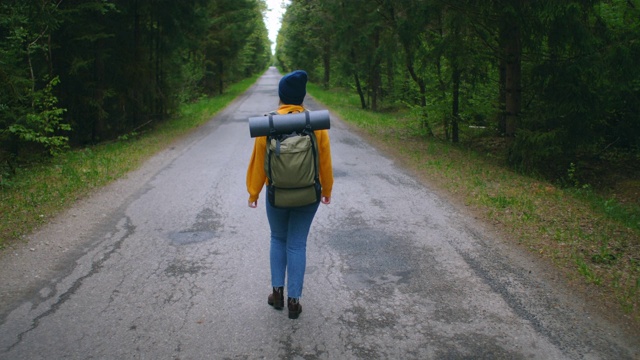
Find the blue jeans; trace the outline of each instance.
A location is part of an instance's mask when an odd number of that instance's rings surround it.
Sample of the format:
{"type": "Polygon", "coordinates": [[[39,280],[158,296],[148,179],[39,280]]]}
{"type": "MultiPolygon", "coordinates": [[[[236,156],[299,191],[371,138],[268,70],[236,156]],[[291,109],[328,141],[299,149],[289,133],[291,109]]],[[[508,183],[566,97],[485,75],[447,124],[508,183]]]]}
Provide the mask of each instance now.
{"type": "Polygon", "coordinates": [[[301,207],[286,209],[273,207],[267,199],[266,204],[267,216],[271,231],[270,254],[271,280],[273,287],[280,287],[285,285],[285,276],[287,276],[287,296],[293,298],[301,298],[306,264],[306,243],[311,224],[320,203],[317,203],[301,207]]]}

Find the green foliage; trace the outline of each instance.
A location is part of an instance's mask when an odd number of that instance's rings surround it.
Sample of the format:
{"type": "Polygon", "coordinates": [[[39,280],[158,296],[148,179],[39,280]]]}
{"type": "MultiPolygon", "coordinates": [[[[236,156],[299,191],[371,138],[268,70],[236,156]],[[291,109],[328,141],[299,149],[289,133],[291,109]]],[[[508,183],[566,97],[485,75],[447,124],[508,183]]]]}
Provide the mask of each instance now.
{"type": "Polygon", "coordinates": [[[66,109],[57,108],[57,99],[52,93],[53,86],[59,83],[59,78],[54,78],[41,90],[33,93],[33,107],[34,111],[26,114],[24,118],[9,126],[9,132],[15,135],[20,139],[27,142],[31,142],[42,145],[50,154],[55,155],[68,146],[68,137],[60,134],[71,130],[70,125],[63,122],[62,116],[66,109]]]}
{"type": "Polygon", "coordinates": [[[285,15],[276,50],[277,63],[285,71],[304,67],[317,82],[324,73],[325,84],[350,89],[359,96],[361,107],[382,111],[401,106],[411,108],[420,118],[422,128],[426,134],[457,142],[471,124],[488,127],[485,136],[508,136],[509,162],[512,166],[556,179],[563,178],[570,163],[606,161],[606,154],[616,150],[636,155],[640,149],[640,97],[640,68],[636,64],[640,54],[640,6],[636,1],[615,0],[609,1],[524,2],[463,0],[389,1],[293,0],[285,15]]]}
{"type": "Polygon", "coordinates": [[[268,31],[264,22],[261,16],[256,16],[254,19],[254,30],[248,38],[245,45],[239,54],[239,58],[243,60],[243,67],[238,71],[244,76],[250,76],[254,74],[261,73],[271,61],[271,49],[270,42],[268,38],[268,31]]]}
{"type": "Polygon", "coordinates": [[[316,33],[312,32],[314,25],[317,25],[316,20],[318,4],[309,3],[301,1],[293,1],[289,6],[283,18],[281,31],[283,42],[278,44],[276,50],[279,54],[280,64],[287,72],[296,69],[308,69],[311,73],[319,66],[320,54],[318,50],[320,40],[316,33]]]}
{"type": "Polygon", "coordinates": [[[202,32],[208,36],[199,35],[198,50],[194,50],[202,53],[201,63],[205,70],[201,85],[205,92],[209,94],[223,92],[226,82],[231,82],[246,77],[247,69],[255,71],[256,66],[247,68],[246,64],[259,59],[257,63],[260,72],[265,69],[270,55],[270,48],[265,46],[268,42],[268,37],[262,17],[265,6],[263,2],[254,0],[224,0],[220,1],[206,1],[200,10],[201,14],[204,15],[202,32]],[[251,54],[251,50],[260,51],[254,59],[247,59],[247,54],[251,54]],[[252,34],[256,36],[248,42],[246,41],[252,34]]]}
{"type": "Polygon", "coordinates": [[[527,94],[531,99],[525,113],[512,150],[514,164],[546,172],[555,177],[559,176],[570,162],[599,160],[610,148],[626,149],[630,151],[637,151],[640,124],[636,115],[640,109],[640,100],[637,96],[640,74],[629,56],[640,56],[637,42],[626,38],[631,32],[638,36],[638,20],[629,22],[630,28],[617,28],[627,12],[638,13],[636,8],[621,7],[621,1],[611,4],[599,3],[595,8],[583,7],[572,4],[557,7],[555,13],[544,19],[549,29],[548,38],[537,48],[540,58],[529,66],[531,86],[527,94]],[[584,20],[591,15],[589,22],[584,20]]]}
{"type": "Polygon", "coordinates": [[[263,71],[270,60],[269,40],[262,15],[266,8],[263,0],[198,0],[186,2],[165,0],[67,1],[46,0],[38,2],[10,1],[0,2],[0,80],[4,84],[0,89],[0,162],[19,161],[41,147],[53,153],[69,144],[73,146],[97,143],[157,126],[178,110],[181,104],[211,93],[223,93],[229,84],[263,71]],[[55,87],[48,80],[54,78],[55,87]]]}

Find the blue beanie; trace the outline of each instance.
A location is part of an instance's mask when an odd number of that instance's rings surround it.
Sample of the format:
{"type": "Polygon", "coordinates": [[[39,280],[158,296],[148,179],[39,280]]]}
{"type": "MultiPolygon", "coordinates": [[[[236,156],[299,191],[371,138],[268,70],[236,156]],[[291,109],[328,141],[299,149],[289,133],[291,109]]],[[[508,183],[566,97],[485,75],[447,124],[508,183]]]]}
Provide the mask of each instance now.
{"type": "Polygon", "coordinates": [[[280,100],[283,104],[298,105],[302,105],[306,93],[307,73],[302,70],[297,70],[282,77],[279,83],[279,87],[278,91],[280,100]]]}

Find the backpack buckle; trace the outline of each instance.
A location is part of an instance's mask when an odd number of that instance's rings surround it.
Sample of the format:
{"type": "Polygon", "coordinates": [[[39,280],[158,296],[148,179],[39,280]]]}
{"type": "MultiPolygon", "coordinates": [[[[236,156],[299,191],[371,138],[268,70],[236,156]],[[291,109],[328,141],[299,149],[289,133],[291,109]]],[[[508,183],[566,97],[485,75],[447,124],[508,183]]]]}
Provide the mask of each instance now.
{"type": "Polygon", "coordinates": [[[310,114],[308,110],[305,110],[305,119],[306,123],[305,127],[305,131],[308,133],[312,132],[311,120],[310,119],[310,114]]]}

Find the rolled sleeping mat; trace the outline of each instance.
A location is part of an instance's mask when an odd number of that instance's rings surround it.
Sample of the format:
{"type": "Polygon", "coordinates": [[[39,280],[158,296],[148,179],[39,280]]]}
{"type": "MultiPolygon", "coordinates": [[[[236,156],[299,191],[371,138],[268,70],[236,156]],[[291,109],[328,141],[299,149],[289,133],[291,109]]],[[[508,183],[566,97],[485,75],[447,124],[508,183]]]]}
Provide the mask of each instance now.
{"type": "MultiPolygon", "coordinates": [[[[276,135],[283,134],[289,134],[295,131],[302,131],[306,126],[306,113],[299,113],[280,115],[268,115],[249,118],[249,123],[250,135],[252,138],[262,136],[266,136],[270,134],[270,118],[272,118],[273,125],[276,135]]],[[[317,110],[313,111],[308,111],[310,123],[312,130],[317,130],[330,129],[330,116],[328,110],[317,110]]]]}

